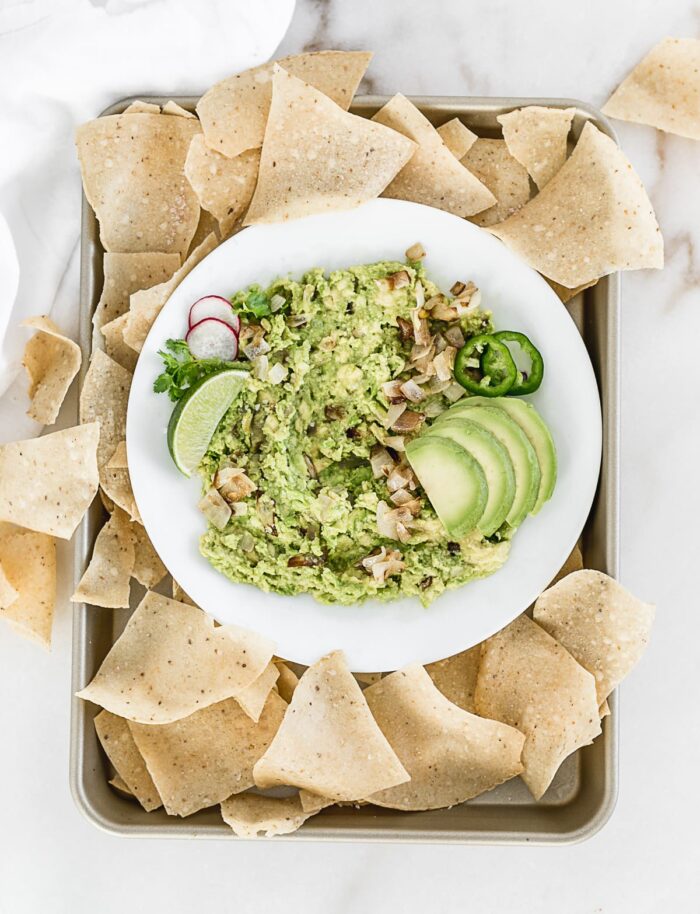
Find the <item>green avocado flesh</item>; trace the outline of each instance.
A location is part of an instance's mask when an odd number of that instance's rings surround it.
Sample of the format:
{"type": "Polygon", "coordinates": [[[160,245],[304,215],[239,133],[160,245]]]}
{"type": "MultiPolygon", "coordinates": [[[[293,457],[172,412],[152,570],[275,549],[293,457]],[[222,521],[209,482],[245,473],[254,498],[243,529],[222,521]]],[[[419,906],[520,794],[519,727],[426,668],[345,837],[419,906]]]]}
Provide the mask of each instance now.
{"type": "MultiPolygon", "coordinates": [[[[374,477],[369,457],[384,431],[382,424],[390,406],[381,389],[387,382],[410,378],[409,362],[413,341],[402,336],[397,318],[409,321],[416,304],[416,282],[422,283],[426,299],[440,291],[427,278],[421,265],[383,262],[331,272],[314,269],[298,280],[278,279],[264,295],[281,296],[287,304],[264,318],[243,317],[263,327],[270,369],[280,365],[275,382],[257,377],[254,365],[247,381],[218,427],[198,468],[205,490],[211,486],[219,468],[241,468],[256,487],[221,530],[210,524],[200,540],[200,550],[216,569],[234,581],[283,594],[309,593],[321,602],[349,605],[369,598],[386,600],[416,595],[426,605],[445,590],[494,573],[507,560],[510,532],[506,526],[491,540],[476,526],[489,502],[484,472],[476,458],[455,465],[469,468],[462,483],[467,502],[447,530],[420,484],[410,495],[420,503],[406,542],[379,535],[376,516],[381,501],[394,510],[385,476],[374,477]],[[362,565],[362,560],[382,549],[399,551],[404,567],[401,573],[379,580],[362,565]],[[410,281],[397,287],[386,277],[405,270],[410,281]]],[[[476,310],[460,321],[465,338],[492,329],[489,313],[476,310]]],[[[427,396],[414,408],[430,416],[451,406],[442,390],[427,396]]],[[[234,307],[250,293],[245,290],[232,297],[234,307]]]]}

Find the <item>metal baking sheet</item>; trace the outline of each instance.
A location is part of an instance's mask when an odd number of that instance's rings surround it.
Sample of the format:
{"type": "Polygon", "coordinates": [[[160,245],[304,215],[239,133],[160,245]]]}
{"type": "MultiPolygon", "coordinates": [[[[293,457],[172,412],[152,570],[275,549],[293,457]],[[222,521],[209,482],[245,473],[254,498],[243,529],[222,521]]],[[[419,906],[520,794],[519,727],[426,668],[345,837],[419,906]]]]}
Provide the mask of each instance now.
{"type": "MultiPolygon", "coordinates": [[[[285,840],[401,841],[476,844],[559,844],[576,842],[591,836],[607,821],[614,807],[617,789],[618,700],[615,694],[610,699],[612,714],[604,719],[601,737],[565,761],[542,801],[536,804],[519,778],[511,781],[476,799],[451,809],[419,813],[405,813],[368,806],[359,809],[333,807],[323,811],[285,840]]],[[[584,563],[614,576],[618,574],[619,532],[619,274],[602,279],[567,305],[589,350],[601,393],[603,420],[603,463],[597,495],[583,533],[584,563]]],[[[137,802],[120,795],[107,784],[111,769],[99,745],[93,725],[96,706],[73,698],[72,713],[70,779],[75,803],[93,824],[120,836],[237,839],[221,819],[217,806],[185,819],[169,816],[162,810],[146,813],[137,802]]],[[[614,138],[613,130],[597,109],[572,99],[416,97],[412,99],[437,127],[456,115],[479,136],[500,136],[497,115],[516,107],[535,104],[575,108],[572,136],[575,140],[588,120],[614,138]]],[[[131,610],[112,611],[78,604],[74,610],[72,690],[76,691],[90,681],[127,620],[131,610]]],[[[81,383],[87,368],[92,338],[91,317],[102,287],[102,251],[95,215],[83,198],[81,253],[81,344],[84,356],[81,383]]],[[[80,579],[105,514],[97,498],[75,539],[75,577],[80,579]]],[[[384,96],[367,96],[356,99],[351,111],[369,117],[388,100],[384,96]]],[[[110,106],[103,115],[123,112],[134,96],[110,106]]],[[[176,101],[192,111],[197,98],[177,97],[176,101]]],[[[145,99],[162,104],[168,99],[141,95],[145,99]]],[[[135,586],[134,607],[142,594],[135,586]]]]}

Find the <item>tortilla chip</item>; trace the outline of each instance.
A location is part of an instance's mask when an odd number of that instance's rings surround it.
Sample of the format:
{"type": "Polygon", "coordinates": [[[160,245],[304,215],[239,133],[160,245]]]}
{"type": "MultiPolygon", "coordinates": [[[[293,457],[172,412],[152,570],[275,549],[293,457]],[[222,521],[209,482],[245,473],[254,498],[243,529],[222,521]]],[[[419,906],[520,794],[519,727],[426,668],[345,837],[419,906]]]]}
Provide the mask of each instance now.
{"type": "Polygon", "coordinates": [[[19,634],[37,642],[46,648],[50,648],[54,608],[56,597],[56,550],[54,537],[18,528],[7,524],[0,524],[0,557],[2,576],[5,580],[5,596],[0,598],[0,618],[8,621],[19,634]]]}
{"type": "Polygon", "coordinates": [[[548,586],[551,587],[563,578],[575,571],[583,569],[583,559],[579,541],[574,547],[561,568],[557,573],[548,586]]]}
{"type": "Polygon", "coordinates": [[[371,711],[380,728],[410,775],[410,782],[371,795],[367,799],[375,805],[406,810],[424,810],[451,807],[474,797],[521,773],[523,769],[520,758],[525,736],[516,729],[494,720],[485,720],[459,708],[442,695],[422,666],[415,664],[391,674],[363,692],[371,711]]]}
{"type": "Polygon", "coordinates": [[[198,606],[192,599],[180,586],[174,578],[172,581],[172,596],[174,600],[193,606],[198,606]]]}
{"type": "Polygon", "coordinates": [[[511,154],[527,171],[540,191],[562,167],[567,159],[567,140],[576,108],[565,109],[537,106],[528,106],[508,113],[497,118],[502,127],[503,137],[511,154]]]}
{"type": "Polygon", "coordinates": [[[456,117],[437,128],[437,132],[444,143],[457,159],[461,160],[467,153],[479,137],[470,130],[456,117]]]}
{"type": "Polygon", "coordinates": [[[419,144],[412,157],[384,191],[383,196],[413,201],[442,209],[459,216],[466,217],[482,211],[496,203],[496,197],[466,167],[459,162],[424,115],[403,95],[397,94],[375,114],[372,120],[395,130],[419,144]]]}
{"type": "Polygon", "coordinates": [[[123,341],[134,350],[140,352],[150,329],[159,313],[174,290],[199,262],[205,258],[219,243],[217,236],[212,233],[194,250],[188,256],[182,265],[169,280],[147,289],[133,293],[130,298],[130,309],[123,333],[123,341]]]}
{"type": "Polygon", "coordinates": [[[229,158],[209,148],[201,134],[193,137],[185,165],[185,173],[199,200],[202,209],[211,212],[217,220],[223,234],[227,235],[247,210],[256,186],[260,161],[260,151],[256,149],[249,150],[234,158],[229,158]]]}
{"type": "Polygon", "coordinates": [[[611,711],[607,698],[599,707],[599,713],[601,720],[610,715],[611,711]]]}
{"type": "Polygon", "coordinates": [[[407,138],[376,123],[345,112],[319,91],[278,68],[273,75],[273,97],[262,151],[257,188],[243,224],[279,222],[312,214],[351,208],[378,196],[411,156],[415,146],[407,138]]]}
{"type": "MultiPolygon", "coordinates": [[[[328,798],[320,796],[307,790],[301,789],[298,795],[302,809],[309,814],[314,814],[331,805],[335,805],[335,801],[328,798]]],[[[356,805],[367,805],[363,800],[356,805]]],[[[345,803],[337,805],[354,805],[345,803]]]]}
{"type": "Polygon", "coordinates": [[[573,288],[566,287],[546,277],[543,277],[563,303],[567,303],[577,295],[583,291],[596,285],[598,281],[597,278],[573,288]]]}
{"type": "Polygon", "coordinates": [[[521,776],[535,799],[540,799],[546,791],[562,761],[575,750],[592,742],[601,730],[594,678],[563,647],[527,616],[523,615],[497,634],[483,643],[480,666],[475,693],[475,707],[479,715],[501,721],[520,730],[525,736],[522,757],[524,768],[521,776]]]}
{"type": "Polygon", "coordinates": [[[126,313],[101,327],[100,332],[104,340],[103,345],[97,346],[93,343],[93,349],[103,347],[108,356],[132,374],[135,369],[139,354],[124,342],[123,335],[130,316],[126,313]]]}
{"type": "Polygon", "coordinates": [[[579,663],[595,677],[598,704],[602,704],[608,696],[635,666],[646,649],[655,613],[655,607],[639,600],[613,579],[601,572],[593,570],[580,570],[572,573],[544,592],[535,603],[534,619],[566,648],[579,663]]]}
{"type": "Polygon", "coordinates": [[[123,114],[132,114],[136,113],[143,114],[161,114],[161,107],[157,104],[140,100],[136,100],[129,105],[124,111],[123,114]]]}
{"type": "Polygon", "coordinates": [[[93,422],[78,427],[61,430],[38,438],[0,445],[0,518],[28,529],[65,539],[70,538],[96,494],[98,481],[97,457],[99,424],[93,422]]]}
{"type": "Polygon", "coordinates": [[[135,555],[132,576],[140,583],[148,589],[155,587],[167,575],[167,570],[160,559],[145,529],[140,523],[134,522],[131,527],[135,555]]]}
{"type": "Polygon", "coordinates": [[[110,650],[93,680],[77,695],[130,720],[150,724],[168,723],[185,717],[197,710],[240,693],[262,673],[272,657],[272,645],[263,637],[233,625],[214,627],[214,621],[199,609],[149,591],[130,618],[123,633],[110,650]]]}
{"type": "Polygon", "coordinates": [[[480,660],[480,645],[476,645],[468,650],[425,666],[426,671],[439,691],[450,701],[465,711],[474,712],[474,693],[480,660]]]}
{"type": "Polygon", "coordinates": [[[585,125],[577,145],[569,159],[540,193],[510,218],[489,229],[539,272],[571,289],[617,270],[663,267],[663,242],[653,209],[641,181],[618,146],[589,122],[585,125]]]}
{"type": "Polygon", "coordinates": [[[383,673],[365,673],[362,672],[358,673],[353,673],[354,677],[360,684],[365,685],[370,685],[378,681],[382,678],[383,673]]]}
{"type": "Polygon", "coordinates": [[[187,110],[171,99],[167,101],[163,107],[162,112],[165,115],[178,116],[191,119],[196,119],[194,114],[187,110]]]}
{"type": "Polygon", "coordinates": [[[497,139],[478,139],[472,146],[461,161],[493,194],[497,201],[495,205],[470,218],[476,225],[487,226],[504,220],[525,205],[530,198],[530,180],[527,171],[510,153],[504,141],[497,139]]]}
{"type": "Polygon", "coordinates": [[[219,223],[207,210],[200,209],[200,217],[197,229],[191,243],[188,253],[188,258],[192,253],[212,233],[215,237],[215,247],[219,244],[222,239],[219,223]]]}
{"type": "Polygon", "coordinates": [[[76,138],[85,194],[100,223],[100,238],[105,251],[178,253],[184,258],[197,225],[199,210],[197,199],[184,174],[184,164],[191,137],[201,129],[196,120],[143,113],[100,117],[77,128],[76,138]]]}
{"type": "Polygon", "coordinates": [[[292,697],[298,683],[299,679],[294,671],[283,661],[278,658],[273,658],[279,674],[275,685],[278,693],[288,704],[291,703],[292,697]]]}
{"type": "Polygon", "coordinates": [[[141,754],[134,740],[126,720],[103,709],[94,719],[95,728],[102,747],[129,793],[136,797],[146,811],[151,811],[162,806],[162,801],[141,754]]]}
{"type": "Polygon", "coordinates": [[[56,324],[47,317],[39,316],[24,320],[21,325],[38,330],[25,345],[22,362],[30,379],[29,396],[32,402],[26,414],[36,421],[46,425],[54,424],[69,387],[80,367],[82,359],[80,347],[74,342],[62,334],[56,324]]]}
{"type": "MultiPolygon", "coordinates": [[[[228,158],[235,158],[246,150],[258,148],[262,145],[272,97],[272,79],[277,65],[272,62],[230,77],[218,83],[206,92],[197,105],[197,109],[207,145],[228,158]]],[[[372,57],[369,52],[350,52],[330,50],[286,57],[276,63],[289,73],[314,87],[342,108],[347,110],[372,57]]]]}
{"type": "Polygon", "coordinates": [[[103,348],[102,337],[108,338],[103,329],[112,322],[121,317],[128,311],[130,295],[137,291],[149,288],[170,278],[180,265],[180,256],[176,253],[105,253],[103,260],[104,283],[100,299],[93,315],[93,348],[103,348]]]}
{"type": "Polygon", "coordinates": [[[253,786],[253,767],[272,741],[284,716],[286,704],[274,691],[269,696],[259,722],[254,724],[233,698],[220,701],[179,720],[164,725],[129,724],[135,742],[144,758],[167,812],[171,815],[186,816],[222,801],[253,786]]]}
{"type": "Polygon", "coordinates": [[[19,594],[17,590],[13,586],[7,576],[2,566],[0,557],[0,610],[6,609],[18,598],[19,594]]]}
{"type": "Polygon", "coordinates": [[[106,463],[106,467],[110,469],[128,469],[127,453],[126,446],[126,441],[122,440],[118,444],[112,456],[106,463]]]}
{"type": "Polygon", "coordinates": [[[625,79],[602,109],[607,116],[638,123],[646,124],[671,133],[694,139],[700,139],[700,40],[666,38],[654,47],[625,79]]]}
{"type": "Polygon", "coordinates": [[[129,516],[117,506],[108,521],[102,528],[96,538],[91,559],[71,599],[72,602],[81,602],[108,608],[128,608],[130,596],[130,581],[134,567],[134,545],[129,516]]]}
{"type": "Polygon", "coordinates": [[[236,700],[243,710],[256,723],[259,719],[268,697],[279,677],[279,671],[274,662],[270,662],[260,675],[248,687],[237,694],[236,700]]]}
{"type": "Polygon", "coordinates": [[[128,514],[133,522],[142,523],[141,516],[135,501],[128,470],[109,468],[105,467],[101,473],[102,478],[101,482],[102,492],[111,502],[119,507],[128,514]]]}
{"type": "Polygon", "coordinates": [[[306,671],[300,680],[281,726],[271,745],[254,768],[255,783],[262,788],[284,785],[296,786],[333,800],[359,800],[379,790],[394,786],[408,779],[408,775],[373,719],[359,686],[350,672],[341,652],[334,652],[320,660],[306,671]]]}
{"type": "Polygon", "coordinates": [[[84,380],[80,398],[80,423],[98,421],[100,426],[100,434],[97,460],[102,483],[102,472],[113,455],[118,444],[125,439],[127,405],[132,378],[131,374],[100,350],[95,350],[92,356],[89,368],[84,380]]]}
{"type": "Polygon", "coordinates": [[[113,787],[118,792],[128,797],[133,798],[133,794],[121,777],[117,773],[113,777],[108,780],[109,785],[113,787]]]}
{"type": "Polygon", "coordinates": [[[283,797],[271,797],[248,793],[233,796],[221,803],[222,817],[238,837],[246,838],[271,837],[293,833],[317,811],[305,812],[298,796],[283,797]]]}

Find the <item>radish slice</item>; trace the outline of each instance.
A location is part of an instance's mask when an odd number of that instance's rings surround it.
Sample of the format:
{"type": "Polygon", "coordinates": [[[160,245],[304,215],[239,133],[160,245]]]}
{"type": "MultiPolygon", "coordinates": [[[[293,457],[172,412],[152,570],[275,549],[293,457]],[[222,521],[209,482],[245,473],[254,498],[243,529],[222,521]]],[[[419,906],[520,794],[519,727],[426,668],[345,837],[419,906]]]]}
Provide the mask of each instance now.
{"type": "Polygon", "coordinates": [[[210,295],[199,299],[192,305],[189,314],[189,328],[206,319],[215,318],[231,326],[237,336],[240,331],[240,318],[233,311],[230,302],[226,299],[217,295],[210,295]]]}
{"type": "Polygon", "coordinates": [[[231,326],[218,318],[208,318],[200,321],[190,328],[186,336],[186,341],[192,355],[197,359],[217,358],[226,361],[234,361],[238,353],[238,339],[235,332],[231,326]]]}

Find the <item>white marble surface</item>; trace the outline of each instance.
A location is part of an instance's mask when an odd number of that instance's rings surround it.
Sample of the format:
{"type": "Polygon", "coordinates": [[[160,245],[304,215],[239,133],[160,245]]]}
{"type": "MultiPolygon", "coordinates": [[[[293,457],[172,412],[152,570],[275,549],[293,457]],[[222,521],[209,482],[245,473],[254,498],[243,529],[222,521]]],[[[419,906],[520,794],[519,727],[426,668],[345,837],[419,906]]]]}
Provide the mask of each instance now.
{"type": "MultiPolygon", "coordinates": [[[[622,144],[650,190],[666,240],[667,266],[663,273],[626,275],[623,285],[622,581],[659,607],[653,642],[642,664],[622,690],[620,798],[612,820],[599,835],[581,846],[550,849],[123,841],[97,832],[73,807],[67,785],[70,627],[67,576],[63,575],[53,654],[45,657],[32,646],[0,630],[0,724],[3,736],[0,757],[0,914],[120,912],[134,910],[272,912],[283,908],[338,914],[396,908],[405,912],[474,910],[504,914],[640,914],[697,912],[700,908],[700,805],[695,778],[700,767],[700,727],[697,709],[700,618],[696,569],[700,447],[697,370],[700,324],[700,144],[619,123],[622,144]]],[[[377,50],[367,88],[374,91],[437,94],[575,96],[600,105],[628,69],[662,36],[700,36],[700,6],[687,0],[589,0],[585,4],[553,0],[434,0],[430,3],[366,0],[301,1],[281,51],[336,46],[377,50]]],[[[163,18],[168,16],[169,0],[160,0],[163,18]]]]}

